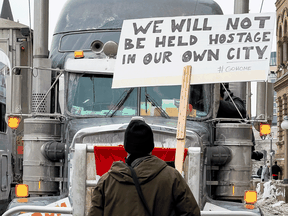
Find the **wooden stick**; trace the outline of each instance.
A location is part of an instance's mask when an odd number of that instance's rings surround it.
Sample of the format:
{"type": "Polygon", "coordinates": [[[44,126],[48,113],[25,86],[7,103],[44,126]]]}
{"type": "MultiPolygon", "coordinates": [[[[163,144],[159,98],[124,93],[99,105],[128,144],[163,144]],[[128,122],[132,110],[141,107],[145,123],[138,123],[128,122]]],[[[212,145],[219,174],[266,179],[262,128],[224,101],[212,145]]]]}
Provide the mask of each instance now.
{"type": "Polygon", "coordinates": [[[185,66],[183,72],[182,83],[180,99],[179,110],[178,115],[177,136],[176,134],[177,142],[175,160],[175,166],[178,171],[182,174],[183,167],[184,149],[185,145],[186,129],[186,122],[188,105],[189,101],[190,85],[192,66],[185,66]]]}

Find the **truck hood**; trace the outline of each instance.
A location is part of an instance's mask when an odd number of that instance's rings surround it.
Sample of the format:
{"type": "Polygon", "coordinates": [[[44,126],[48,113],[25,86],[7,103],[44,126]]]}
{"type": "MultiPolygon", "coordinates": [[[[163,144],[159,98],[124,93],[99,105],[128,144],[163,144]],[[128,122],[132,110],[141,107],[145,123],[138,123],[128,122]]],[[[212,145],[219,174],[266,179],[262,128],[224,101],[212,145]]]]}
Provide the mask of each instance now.
{"type": "MultiPolygon", "coordinates": [[[[106,131],[113,130],[125,131],[125,130],[131,119],[132,118],[128,118],[115,117],[113,118],[95,118],[75,119],[71,120],[67,123],[66,132],[66,139],[69,143],[74,142],[80,142],[76,140],[80,137],[86,136],[85,134],[101,132],[102,133],[106,131]]],[[[162,133],[169,134],[175,138],[177,129],[177,119],[171,119],[159,118],[151,117],[153,118],[145,117],[146,123],[150,125],[154,133],[162,133]]],[[[191,121],[187,120],[186,132],[187,136],[196,136],[201,139],[202,143],[205,145],[209,145],[211,137],[211,127],[208,123],[191,121]]],[[[157,135],[153,138],[157,139],[157,135]]],[[[89,140],[91,141],[91,137],[89,140]]]]}

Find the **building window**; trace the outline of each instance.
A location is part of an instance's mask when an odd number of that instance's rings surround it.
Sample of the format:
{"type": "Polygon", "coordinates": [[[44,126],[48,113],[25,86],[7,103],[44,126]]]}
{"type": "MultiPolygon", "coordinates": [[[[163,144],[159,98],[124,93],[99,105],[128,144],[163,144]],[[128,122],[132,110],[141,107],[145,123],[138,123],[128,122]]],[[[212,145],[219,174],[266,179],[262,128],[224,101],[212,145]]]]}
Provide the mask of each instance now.
{"type": "Polygon", "coordinates": [[[271,66],[276,66],[276,52],[271,52],[270,65],[271,66]]]}

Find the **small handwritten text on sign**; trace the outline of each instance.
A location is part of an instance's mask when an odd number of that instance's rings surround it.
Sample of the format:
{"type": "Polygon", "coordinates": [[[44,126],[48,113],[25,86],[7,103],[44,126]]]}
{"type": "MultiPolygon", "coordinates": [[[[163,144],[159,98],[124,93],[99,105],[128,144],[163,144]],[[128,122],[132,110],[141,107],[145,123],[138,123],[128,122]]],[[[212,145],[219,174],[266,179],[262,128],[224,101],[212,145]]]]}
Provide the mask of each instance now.
{"type": "Polygon", "coordinates": [[[191,79],[191,83],[204,83],[227,82],[266,80],[269,67],[269,62],[275,22],[275,13],[267,13],[263,14],[246,14],[224,15],[174,17],[160,18],[153,18],[133,20],[125,20],[123,23],[116,64],[113,81],[113,87],[128,87],[162,85],[180,85],[183,67],[187,65],[192,65],[193,69],[191,79]]]}

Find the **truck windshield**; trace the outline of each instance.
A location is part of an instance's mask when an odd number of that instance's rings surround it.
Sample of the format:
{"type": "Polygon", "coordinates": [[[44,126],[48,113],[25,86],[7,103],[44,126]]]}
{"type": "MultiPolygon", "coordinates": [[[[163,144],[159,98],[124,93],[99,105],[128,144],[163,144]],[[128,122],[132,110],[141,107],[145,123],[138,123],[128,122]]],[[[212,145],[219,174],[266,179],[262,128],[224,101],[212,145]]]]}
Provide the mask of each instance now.
{"type": "MultiPolygon", "coordinates": [[[[111,89],[113,76],[111,75],[102,75],[80,74],[68,73],[68,89],[67,106],[68,110],[72,115],[81,116],[97,116],[101,117],[124,116],[130,116],[137,115],[137,89],[129,88],[111,89]]],[[[155,87],[141,87],[141,96],[140,111],[142,116],[161,116],[161,112],[165,112],[170,117],[177,117],[178,115],[179,100],[181,87],[179,86],[159,86],[155,87]]],[[[211,85],[191,85],[189,103],[193,109],[188,117],[205,117],[209,112],[210,107],[211,85]]]]}

